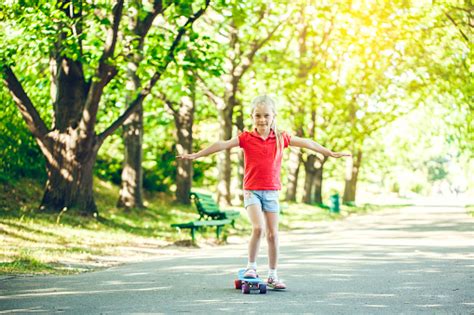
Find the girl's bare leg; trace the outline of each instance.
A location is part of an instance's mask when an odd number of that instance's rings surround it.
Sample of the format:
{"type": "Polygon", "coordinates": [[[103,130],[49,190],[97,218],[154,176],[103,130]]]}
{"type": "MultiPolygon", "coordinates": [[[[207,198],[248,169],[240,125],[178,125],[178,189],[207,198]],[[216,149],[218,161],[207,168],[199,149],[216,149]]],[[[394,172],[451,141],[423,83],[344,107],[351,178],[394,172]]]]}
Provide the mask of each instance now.
{"type": "Polygon", "coordinates": [[[248,248],[248,256],[249,262],[256,262],[260,245],[260,241],[262,237],[264,231],[265,225],[265,220],[260,205],[256,204],[246,207],[248,216],[252,224],[252,232],[249,243],[248,248]]]}
{"type": "Polygon", "coordinates": [[[279,214],[277,213],[264,211],[265,215],[266,227],[266,236],[268,245],[268,249],[269,269],[277,269],[278,261],[279,248],[278,235],[278,230],[279,214]]]}

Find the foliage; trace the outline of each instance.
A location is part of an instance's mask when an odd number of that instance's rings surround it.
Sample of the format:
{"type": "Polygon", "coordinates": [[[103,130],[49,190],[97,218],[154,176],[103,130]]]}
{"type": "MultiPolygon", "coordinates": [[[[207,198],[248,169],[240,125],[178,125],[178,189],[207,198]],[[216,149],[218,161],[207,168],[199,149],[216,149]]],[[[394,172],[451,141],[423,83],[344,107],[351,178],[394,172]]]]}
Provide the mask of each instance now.
{"type": "MultiPolygon", "coordinates": [[[[0,182],[6,182],[23,177],[37,178],[46,179],[43,155],[41,153],[30,132],[25,127],[22,119],[10,99],[5,99],[4,106],[4,110],[0,112],[0,142],[0,182]]],[[[0,92],[4,95],[5,91],[0,92]]]]}
{"type": "MultiPolygon", "coordinates": [[[[472,51],[466,38],[472,37],[472,27],[467,23],[470,12],[462,9],[469,3],[461,1],[394,1],[389,4],[372,1],[318,3],[277,1],[270,5],[264,1],[216,1],[203,19],[195,23],[178,48],[176,56],[151,97],[145,100],[145,132],[143,147],[144,187],[156,191],[174,190],[175,158],[172,117],[160,100],[157,91],[166,92],[169,97],[177,101],[186,93],[183,71],[196,71],[217,95],[224,95],[223,77],[234,52],[228,49],[232,21],[237,27],[242,52],[247,50],[254,39],[283,22],[270,41],[256,55],[251,68],[245,74],[237,94],[239,106],[234,114],[248,116],[248,104],[255,95],[267,93],[275,96],[279,103],[278,122],[280,127],[294,133],[302,126],[305,137],[314,126],[314,139],[333,150],[364,149],[364,160],[360,176],[361,181],[390,191],[430,193],[439,182],[446,181],[465,190],[471,188],[469,159],[474,153],[472,51]],[[304,33],[307,49],[303,55],[300,45],[304,33]],[[273,12],[260,20],[260,12],[273,12]],[[193,57],[185,53],[192,49],[193,57]]],[[[57,6],[58,1],[10,1],[0,4],[0,27],[8,31],[0,33],[0,65],[14,65],[23,85],[48,127],[54,124],[53,106],[50,95],[49,52],[55,45],[59,31],[65,31],[68,38],[61,53],[83,63],[86,77],[90,78],[99,62],[107,28],[110,24],[111,2],[83,2],[84,21],[82,27],[88,31],[79,35],[72,32],[73,24],[57,6]]],[[[37,145],[27,130],[6,88],[1,87],[0,98],[4,109],[0,114],[0,180],[7,183],[22,177],[45,178],[44,160],[37,145]]],[[[182,25],[182,17],[200,5],[197,1],[166,2],[167,10],[160,23],[161,27],[153,28],[144,44],[144,58],[137,71],[143,83],[165,62],[163,58],[178,25],[182,25]]],[[[106,87],[98,114],[97,133],[101,132],[126,109],[130,96],[135,94],[125,86],[128,63],[124,43],[119,43],[116,56],[111,61],[118,67],[118,74],[106,87]]],[[[209,101],[202,86],[198,86],[194,139],[194,146],[196,150],[216,140],[218,116],[216,106],[209,101]]],[[[108,138],[99,152],[95,174],[114,183],[119,183],[123,157],[123,144],[118,132],[108,138]]],[[[212,187],[215,183],[215,157],[194,162],[194,185],[212,187]]],[[[328,162],[325,178],[343,181],[344,164],[328,162]]],[[[150,9],[151,2],[144,1],[138,14],[142,19],[150,9]]],[[[120,32],[124,39],[132,33],[127,23],[122,23],[120,32]]],[[[251,128],[249,119],[243,119],[247,128],[251,128]]],[[[125,18],[133,18],[130,11],[125,18]]]]}

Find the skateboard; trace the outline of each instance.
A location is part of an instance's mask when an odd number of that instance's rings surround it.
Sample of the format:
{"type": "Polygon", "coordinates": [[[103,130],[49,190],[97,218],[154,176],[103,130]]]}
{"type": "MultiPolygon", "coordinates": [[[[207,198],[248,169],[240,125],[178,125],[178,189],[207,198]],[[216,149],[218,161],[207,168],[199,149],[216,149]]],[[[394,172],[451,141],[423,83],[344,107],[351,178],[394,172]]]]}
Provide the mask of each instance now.
{"type": "Polygon", "coordinates": [[[260,294],[266,294],[267,290],[267,286],[265,282],[259,277],[255,278],[244,278],[245,269],[242,269],[238,271],[238,277],[239,278],[234,281],[234,285],[235,289],[241,289],[242,293],[245,294],[249,294],[253,290],[258,290],[260,294]]]}

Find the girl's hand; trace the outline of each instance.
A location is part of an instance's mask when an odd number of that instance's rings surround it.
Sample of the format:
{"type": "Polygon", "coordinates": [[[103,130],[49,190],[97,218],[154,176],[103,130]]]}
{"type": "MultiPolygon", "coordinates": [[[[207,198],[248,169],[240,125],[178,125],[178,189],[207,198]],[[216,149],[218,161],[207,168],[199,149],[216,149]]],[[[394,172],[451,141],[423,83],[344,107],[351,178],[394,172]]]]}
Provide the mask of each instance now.
{"type": "Polygon", "coordinates": [[[198,158],[196,153],[192,153],[190,154],[186,154],[178,155],[177,157],[178,159],[195,160],[197,158],[198,158]]]}
{"type": "Polygon", "coordinates": [[[353,156],[349,153],[337,152],[331,152],[330,156],[336,158],[344,157],[348,157],[353,156]]]}

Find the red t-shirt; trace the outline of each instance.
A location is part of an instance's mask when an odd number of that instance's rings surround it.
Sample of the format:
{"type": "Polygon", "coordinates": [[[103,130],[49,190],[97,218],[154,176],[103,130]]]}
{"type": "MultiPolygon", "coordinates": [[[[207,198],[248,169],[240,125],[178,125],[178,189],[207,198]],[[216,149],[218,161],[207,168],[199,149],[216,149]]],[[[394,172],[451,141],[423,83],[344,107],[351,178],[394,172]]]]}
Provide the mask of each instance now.
{"type": "MultiPolygon", "coordinates": [[[[281,153],[276,156],[276,137],[272,129],[269,135],[265,141],[255,130],[251,132],[245,131],[239,135],[239,146],[244,150],[244,166],[245,170],[244,179],[244,190],[281,190],[280,176],[282,155],[281,153]]],[[[288,148],[291,137],[286,133],[282,131],[283,147],[288,148]]]]}

